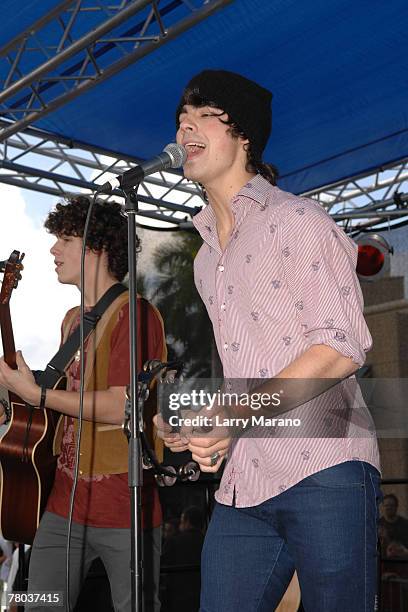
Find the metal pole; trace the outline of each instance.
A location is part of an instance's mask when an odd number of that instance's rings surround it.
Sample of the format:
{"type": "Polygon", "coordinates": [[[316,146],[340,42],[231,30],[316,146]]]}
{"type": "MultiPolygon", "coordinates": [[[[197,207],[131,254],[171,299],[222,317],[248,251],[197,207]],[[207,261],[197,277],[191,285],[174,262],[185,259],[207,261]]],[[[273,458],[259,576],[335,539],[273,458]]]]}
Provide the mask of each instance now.
{"type": "Polygon", "coordinates": [[[143,568],[142,545],[141,500],[141,489],[143,482],[142,453],[139,425],[140,419],[137,383],[138,374],[137,365],[137,252],[136,217],[138,205],[136,191],[127,192],[125,208],[128,216],[128,249],[129,271],[129,319],[130,341],[130,426],[129,449],[129,468],[128,477],[131,499],[131,593],[132,611],[143,612],[143,568]]]}

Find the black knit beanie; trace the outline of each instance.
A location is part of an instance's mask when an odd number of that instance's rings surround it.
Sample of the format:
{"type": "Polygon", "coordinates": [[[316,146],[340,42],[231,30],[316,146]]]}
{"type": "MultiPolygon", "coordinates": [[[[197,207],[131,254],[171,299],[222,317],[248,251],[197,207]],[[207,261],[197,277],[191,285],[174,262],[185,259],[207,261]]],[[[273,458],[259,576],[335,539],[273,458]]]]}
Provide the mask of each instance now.
{"type": "Polygon", "coordinates": [[[230,119],[240,128],[251,143],[253,151],[261,158],[270,135],[272,115],[271,108],[272,93],[256,83],[236,73],[222,70],[205,70],[192,78],[186,87],[176,113],[177,130],[179,126],[179,116],[184,105],[188,103],[188,94],[195,94],[214,104],[229,115],[230,119]]]}

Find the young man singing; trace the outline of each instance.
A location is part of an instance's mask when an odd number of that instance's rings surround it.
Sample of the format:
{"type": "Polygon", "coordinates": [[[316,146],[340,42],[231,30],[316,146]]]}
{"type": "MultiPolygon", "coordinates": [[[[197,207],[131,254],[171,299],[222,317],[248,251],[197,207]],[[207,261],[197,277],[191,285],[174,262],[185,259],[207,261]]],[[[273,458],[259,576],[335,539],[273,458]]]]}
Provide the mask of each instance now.
{"type": "MultiPolygon", "coordinates": [[[[71,544],[70,579],[70,602],[74,607],[83,580],[92,561],[100,556],[109,577],[115,612],[131,612],[130,561],[130,495],[128,485],[128,445],[121,426],[124,420],[125,390],[130,380],[129,363],[129,296],[126,290],[107,308],[85,345],[85,383],[83,423],[78,483],[75,498],[71,544]]],[[[43,591],[65,591],[65,565],[67,538],[67,519],[74,473],[75,445],[78,429],[79,397],[81,356],[78,352],[67,370],[68,390],[46,390],[45,406],[66,415],[60,423],[60,450],[54,485],[34,540],[29,573],[29,591],[36,593],[43,591]]],[[[128,270],[127,239],[127,221],[121,206],[114,202],[96,202],[89,228],[85,261],[85,308],[89,311],[112,285],[122,281],[128,270]]],[[[45,228],[57,238],[51,250],[59,283],[80,286],[80,263],[83,233],[89,202],[83,195],[59,204],[46,220],[45,228]]],[[[144,579],[146,612],[158,612],[160,608],[158,597],[161,510],[153,475],[145,473],[142,494],[142,520],[144,531],[145,565],[144,579]]],[[[138,370],[141,366],[141,352],[143,344],[149,359],[164,359],[166,351],[162,321],[158,311],[148,304],[144,309],[138,299],[138,370]],[[146,341],[142,343],[142,333],[147,333],[146,341]]],[[[17,353],[18,370],[12,370],[0,359],[0,383],[34,406],[40,406],[41,391],[22,355],[17,353]]],[[[62,339],[63,343],[79,324],[79,308],[67,312],[62,324],[62,339]]]]}
{"type": "MultiPolygon", "coordinates": [[[[260,389],[274,389],[274,379],[306,379],[315,390],[313,381],[349,378],[363,363],[372,341],[362,314],[362,295],[356,275],[356,247],[316,202],[277,189],[273,169],[261,161],[271,128],[271,92],[238,74],[219,70],[207,70],[195,76],[186,87],[177,111],[177,141],[186,147],[188,154],[184,167],[184,176],[203,185],[208,204],[193,220],[204,242],[195,260],[195,282],[211,319],[224,373],[226,390],[234,391],[241,379],[259,379],[260,389]]],[[[227,460],[203,551],[201,612],[274,611],[296,570],[299,578],[303,605],[307,612],[366,612],[374,610],[376,587],[376,523],[380,476],[377,442],[372,433],[357,435],[354,399],[338,385],[330,395],[335,405],[309,404],[309,423],[321,426],[317,433],[288,437],[269,430],[259,437],[247,431],[233,439],[227,432],[223,437],[200,436],[192,430],[186,438],[160,427],[167,446],[177,452],[188,448],[203,471],[217,471],[223,460],[227,460]],[[332,433],[333,423],[341,425],[342,435],[332,433]]]]}

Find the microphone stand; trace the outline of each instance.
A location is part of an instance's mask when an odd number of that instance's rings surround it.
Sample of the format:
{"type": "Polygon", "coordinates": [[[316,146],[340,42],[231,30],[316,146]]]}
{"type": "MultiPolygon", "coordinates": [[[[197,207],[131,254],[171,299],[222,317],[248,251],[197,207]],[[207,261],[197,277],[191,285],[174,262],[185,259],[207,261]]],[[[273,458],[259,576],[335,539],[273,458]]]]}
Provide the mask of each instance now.
{"type": "MultiPolygon", "coordinates": [[[[141,434],[143,427],[141,409],[141,404],[144,400],[139,401],[138,386],[137,351],[137,258],[138,244],[136,232],[136,215],[138,211],[137,183],[136,187],[123,190],[126,197],[125,208],[128,218],[128,251],[129,273],[129,323],[130,357],[130,378],[128,404],[128,408],[130,415],[128,430],[124,429],[124,433],[128,438],[129,451],[128,456],[128,481],[131,499],[131,562],[130,566],[131,580],[131,612],[143,612],[144,608],[143,595],[143,558],[141,508],[141,494],[143,482],[143,452],[141,434]]],[[[189,462],[186,466],[182,466],[179,476],[182,480],[196,481],[201,473],[194,462],[189,462]]],[[[168,484],[173,484],[177,478],[172,473],[169,469],[165,469],[168,479],[168,484]]]]}
{"type": "Polygon", "coordinates": [[[142,449],[139,424],[141,418],[138,399],[137,384],[138,373],[137,366],[137,254],[136,217],[138,209],[137,191],[139,184],[133,189],[125,191],[126,199],[125,208],[128,218],[128,251],[129,273],[129,321],[130,343],[130,413],[129,446],[128,481],[131,498],[131,606],[132,612],[143,612],[143,562],[141,510],[141,490],[143,482],[142,449]]]}

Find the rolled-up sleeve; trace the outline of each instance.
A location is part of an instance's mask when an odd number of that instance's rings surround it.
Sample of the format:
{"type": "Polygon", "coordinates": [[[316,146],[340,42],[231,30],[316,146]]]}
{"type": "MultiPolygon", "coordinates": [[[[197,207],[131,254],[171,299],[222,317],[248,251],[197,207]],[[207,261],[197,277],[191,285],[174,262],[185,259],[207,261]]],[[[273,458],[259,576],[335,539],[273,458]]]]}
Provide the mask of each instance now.
{"type": "Polygon", "coordinates": [[[287,284],[293,298],[295,310],[305,337],[310,345],[324,344],[331,347],[360,366],[364,363],[366,352],[371,348],[372,340],[363,315],[363,301],[361,289],[356,273],[357,247],[334,222],[320,206],[309,200],[305,200],[304,206],[292,207],[281,223],[281,257],[287,284]]]}

